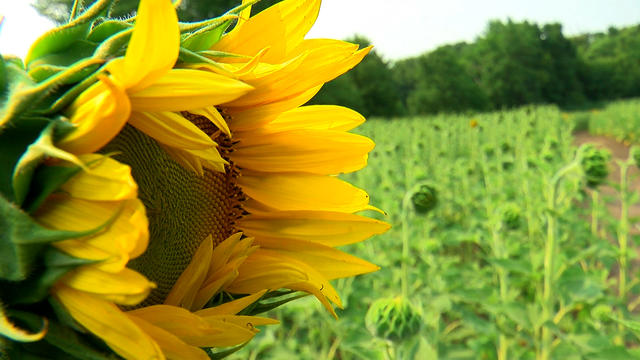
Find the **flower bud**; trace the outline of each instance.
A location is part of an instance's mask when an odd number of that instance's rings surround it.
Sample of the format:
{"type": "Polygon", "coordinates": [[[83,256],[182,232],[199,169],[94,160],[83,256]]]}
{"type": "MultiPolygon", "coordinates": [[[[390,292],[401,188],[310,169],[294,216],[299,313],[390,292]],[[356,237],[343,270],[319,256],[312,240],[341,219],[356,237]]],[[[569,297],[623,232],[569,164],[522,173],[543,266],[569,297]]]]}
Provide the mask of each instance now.
{"type": "Polygon", "coordinates": [[[411,196],[411,200],[417,213],[424,214],[428,213],[436,207],[438,201],[437,196],[437,190],[433,187],[429,185],[421,185],[417,191],[411,196]]]}
{"type": "Polygon", "coordinates": [[[421,312],[417,309],[404,297],[399,296],[392,299],[380,299],[374,302],[369,309],[366,315],[365,322],[369,331],[375,336],[396,342],[400,342],[417,334],[420,330],[422,323],[422,317],[421,312]]]}
{"type": "Polygon", "coordinates": [[[609,170],[607,166],[610,159],[610,153],[604,149],[599,149],[593,146],[588,146],[584,152],[581,164],[584,174],[587,186],[591,188],[596,188],[603,183],[609,174],[609,170]]]}

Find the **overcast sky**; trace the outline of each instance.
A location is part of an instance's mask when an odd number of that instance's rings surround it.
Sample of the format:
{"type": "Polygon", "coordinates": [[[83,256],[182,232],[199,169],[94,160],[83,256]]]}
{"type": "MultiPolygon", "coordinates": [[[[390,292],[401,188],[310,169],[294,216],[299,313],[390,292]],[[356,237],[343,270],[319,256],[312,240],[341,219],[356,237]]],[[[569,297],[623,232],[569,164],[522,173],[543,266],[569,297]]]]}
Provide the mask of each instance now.
{"type": "MultiPolygon", "coordinates": [[[[538,23],[557,22],[563,23],[565,36],[586,32],[604,31],[611,26],[621,27],[640,23],[640,0],[429,0],[324,0],[318,21],[307,37],[345,38],[357,33],[368,37],[385,58],[392,60],[420,54],[444,44],[472,40],[482,34],[488,21],[494,19],[530,20],[538,23]]],[[[42,18],[29,6],[30,0],[0,0],[0,14],[6,16],[0,31],[0,53],[13,54],[24,57],[30,44],[43,32],[53,25],[47,20],[42,18]]]]}

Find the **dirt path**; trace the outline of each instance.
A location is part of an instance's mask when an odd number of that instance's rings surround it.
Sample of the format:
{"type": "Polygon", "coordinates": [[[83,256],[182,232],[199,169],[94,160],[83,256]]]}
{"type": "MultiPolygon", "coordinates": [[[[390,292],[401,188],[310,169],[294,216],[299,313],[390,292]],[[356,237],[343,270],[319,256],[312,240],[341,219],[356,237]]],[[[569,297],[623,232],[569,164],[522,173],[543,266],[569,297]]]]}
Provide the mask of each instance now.
{"type": "MultiPolygon", "coordinates": [[[[627,160],[630,146],[621,143],[611,138],[603,136],[592,135],[585,131],[574,134],[574,143],[579,146],[585,143],[591,143],[602,148],[606,148],[611,152],[612,158],[610,165],[610,172],[608,180],[615,183],[619,183],[620,179],[620,172],[616,160],[627,160]]],[[[610,213],[618,219],[620,215],[620,207],[619,196],[616,189],[610,186],[601,186],[600,191],[602,195],[600,199],[605,199],[610,198],[607,204],[610,213]]],[[[634,178],[629,184],[630,189],[640,190],[640,171],[633,165],[629,170],[629,179],[634,178]]],[[[629,208],[629,217],[640,216],[640,203],[636,203],[629,208]]],[[[640,229],[632,225],[631,230],[631,234],[640,234],[640,229]]]]}

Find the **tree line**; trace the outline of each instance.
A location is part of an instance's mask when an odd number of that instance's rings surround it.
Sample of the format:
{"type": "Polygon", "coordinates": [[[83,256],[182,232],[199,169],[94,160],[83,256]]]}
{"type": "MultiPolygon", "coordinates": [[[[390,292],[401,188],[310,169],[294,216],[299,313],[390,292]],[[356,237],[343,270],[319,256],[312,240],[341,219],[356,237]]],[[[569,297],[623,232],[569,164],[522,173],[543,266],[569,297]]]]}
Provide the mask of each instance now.
{"type": "MultiPolygon", "coordinates": [[[[512,107],[528,104],[551,103],[564,107],[579,107],[606,100],[640,96],[640,25],[618,29],[611,27],[607,32],[586,34],[568,38],[563,35],[561,24],[556,23],[541,25],[529,22],[490,21],[484,33],[471,43],[460,43],[442,46],[425,54],[391,63],[385,60],[374,50],[353,70],[325,85],[311,103],[338,104],[354,108],[366,116],[388,117],[449,112],[482,111],[512,107]]],[[[181,21],[195,21],[220,15],[239,4],[240,0],[183,0],[178,10],[181,21]]],[[[74,0],[36,0],[34,7],[44,15],[59,23],[67,21],[74,0]]],[[[134,13],[138,0],[118,0],[111,9],[111,15],[124,18],[134,13]]],[[[274,4],[278,0],[262,0],[254,8],[254,13],[274,4]]],[[[360,35],[346,40],[366,46],[371,42],[360,35]]],[[[79,1],[85,6],[91,5],[95,0],[79,1]]]]}
{"type": "MultiPolygon", "coordinates": [[[[607,32],[586,34],[568,38],[563,35],[561,24],[556,23],[539,26],[533,22],[490,21],[484,34],[471,43],[460,43],[443,46],[419,56],[388,63],[375,50],[354,70],[327,84],[314,99],[314,103],[336,103],[354,108],[367,116],[379,116],[388,117],[446,112],[483,111],[531,104],[550,103],[565,107],[580,107],[606,100],[640,96],[640,25],[620,29],[610,28],[607,32]]],[[[369,42],[365,37],[357,36],[348,40],[367,46],[369,42]]]]}

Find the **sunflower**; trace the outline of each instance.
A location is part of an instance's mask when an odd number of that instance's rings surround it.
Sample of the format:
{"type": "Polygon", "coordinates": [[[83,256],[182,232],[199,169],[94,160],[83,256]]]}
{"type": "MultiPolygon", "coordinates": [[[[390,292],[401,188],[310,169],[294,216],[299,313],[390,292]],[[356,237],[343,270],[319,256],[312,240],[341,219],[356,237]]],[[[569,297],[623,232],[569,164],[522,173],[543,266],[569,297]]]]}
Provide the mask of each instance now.
{"type": "MultiPolygon", "coordinates": [[[[278,288],[311,293],[335,316],[332,303],[341,308],[340,298],[329,280],[376,271],[379,267],[338,250],[338,246],[359,242],[389,229],[386,223],[355,214],[363,210],[375,210],[366,193],[335,176],[363,168],[374,145],[370,139],[347,132],[365,121],[356,111],[337,106],[303,106],[324,84],[358,64],[370,49],[336,40],[304,40],[317,16],[321,1],[286,0],[250,18],[250,1],[221,18],[202,23],[199,31],[188,32],[189,25],[179,25],[171,2],[141,0],[133,28],[126,21],[118,24],[130,38],[124,54],[105,62],[89,84],[61,111],[64,121],[54,120],[16,162],[13,182],[26,178],[40,179],[55,173],[55,184],[38,189],[41,195],[16,196],[39,226],[56,232],[49,244],[57,257],[76,259],[64,273],[46,282],[53,306],[69,315],[77,327],[86,329],[123,358],[209,358],[203,348],[231,346],[248,342],[258,331],[255,326],[278,323],[274,320],[249,315],[265,296],[276,296],[278,288]],[[188,50],[194,35],[215,33],[229,24],[231,18],[238,20],[234,28],[204,49],[188,50]],[[178,54],[190,54],[190,60],[178,60],[178,54]],[[63,130],[50,130],[56,124],[63,130]]],[[[39,340],[44,331],[34,335],[20,332],[1,311],[2,332],[29,342],[39,340]]],[[[26,66],[36,67],[45,36],[33,46],[26,66]]],[[[58,86],[61,81],[69,81],[64,72],[39,88],[58,86]]],[[[15,117],[11,108],[0,125],[29,116],[15,117]]],[[[74,355],[79,355],[61,344],[51,343],[74,355]]],[[[94,66],[92,60],[77,67],[94,66]]],[[[18,280],[34,277],[25,273],[18,280]]]]}

